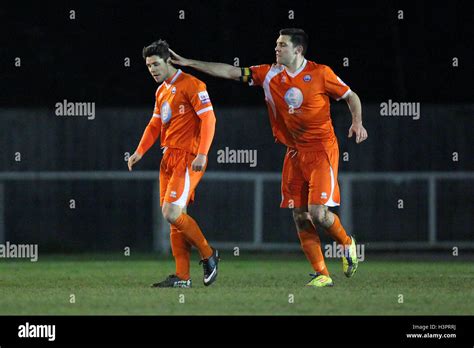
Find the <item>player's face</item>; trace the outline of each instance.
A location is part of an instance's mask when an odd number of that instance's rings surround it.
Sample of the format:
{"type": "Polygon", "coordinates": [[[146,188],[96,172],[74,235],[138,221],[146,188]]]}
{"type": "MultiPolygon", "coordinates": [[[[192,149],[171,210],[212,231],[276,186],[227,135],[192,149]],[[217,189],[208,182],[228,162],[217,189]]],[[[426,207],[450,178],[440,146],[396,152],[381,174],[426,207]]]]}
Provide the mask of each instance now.
{"type": "Polygon", "coordinates": [[[161,57],[154,55],[153,56],[147,57],[146,58],[146,64],[148,68],[149,71],[157,83],[161,83],[169,77],[169,66],[161,57]]]}
{"type": "Polygon", "coordinates": [[[286,35],[280,35],[276,42],[275,52],[276,54],[276,61],[278,64],[287,65],[291,63],[295,59],[297,55],[297,49],[295,48],[290,40],[290,36],[286,35]]]}

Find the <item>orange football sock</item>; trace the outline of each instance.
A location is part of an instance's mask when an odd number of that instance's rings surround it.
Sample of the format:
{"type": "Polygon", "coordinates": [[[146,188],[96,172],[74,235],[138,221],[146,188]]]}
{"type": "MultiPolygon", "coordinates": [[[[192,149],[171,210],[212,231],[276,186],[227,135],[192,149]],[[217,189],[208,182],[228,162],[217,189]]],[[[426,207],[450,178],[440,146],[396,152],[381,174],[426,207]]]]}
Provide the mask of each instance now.
{"type": "Polygon", "coordinates": [[[346,246],[351,244],[352,240],[350,236],[348,236],[340,221],[339,217],[335,214],[333,214],[335,218],[334,217],[334,222],[329,228],[325,228],[328,233],[338,244],[346,246]]]}
{"type": "Polygon", "coordinates": [[[315,228],[313,227],[310,229],[298,232],[298,234],[302,248],[308,260],[311,264],[314,270],[318,273],[329,276],[328,270],[325,264],[324,257],[321,248],[321,242],[318,234],[315,228]]]}
{"type": "Polygon", "coordinates": [[[188,215],[182,213],[175,221],[173,224],[177,229],[181,233],[183,233],[187,240],[189,242],[198,249],[203,259],[209,258],[212,254],[212,250],[203,234],[195,220],[188,215]]]}
{"type": "Polygon", "coordinates": [[[171,246],[173,255],[175,260],[176,268],[176,275],[180,278],[187,281],[190,277],[190,258],[192,245],[185,238],[184,234],[180,233],[176,227],[171,224],[170,238],[171,246]]]}

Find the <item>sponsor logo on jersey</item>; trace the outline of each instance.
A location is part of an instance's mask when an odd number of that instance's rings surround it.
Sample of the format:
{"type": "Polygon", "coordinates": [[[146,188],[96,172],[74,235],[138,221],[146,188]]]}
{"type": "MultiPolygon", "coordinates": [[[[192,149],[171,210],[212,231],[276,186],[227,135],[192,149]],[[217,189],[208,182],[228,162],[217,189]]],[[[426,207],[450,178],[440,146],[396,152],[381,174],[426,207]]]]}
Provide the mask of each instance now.
{"type": "Polygon", "coordinates": [[[312,79],[311,75],[308,74],[304,76],[303,79],[305,82],[310,82],[312,79]]]}
{"type": "Polygon", "coordinates": [[[321,199],[327,199],[327,193],[326,192],[322,192],[321,195],[321,199]]]}
{"type": "Polygon", "coordinates": [[[166,101],[165,100],[161,106],[161,118],[163,123],[166,123],[171,119],[172,115],[171,108],[168,102],[166,101]]]}
{"type": "Polygon", "coordinates": [[[174,94],[176,93],[176,87],[174,87],[171,89],[171,93],[174,94]]]}
{"type": "Polygon", "coordinates": [[[298,108],[302,105],[303,101],[303,94],[302,92],[299,88],[293,87],[289,89],[288,89],[286,93],[285,94],[284,99],[287,104],[290,108],[298,108]]]}
{"type": "Polygon", "coordinates": [[[210,99],[207,91],[203,91],[198,93],[198,96],[202,104],[205,104],[210,103],[210,99]]]}

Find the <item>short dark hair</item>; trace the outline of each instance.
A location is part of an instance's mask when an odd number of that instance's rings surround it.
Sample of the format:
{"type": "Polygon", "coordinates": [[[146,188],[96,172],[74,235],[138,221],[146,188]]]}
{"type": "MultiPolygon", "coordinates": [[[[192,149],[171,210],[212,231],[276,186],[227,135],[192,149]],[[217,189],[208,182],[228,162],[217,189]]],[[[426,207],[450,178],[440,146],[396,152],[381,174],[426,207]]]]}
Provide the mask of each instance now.
{"type": "Polygon", "coordinates": [[[154,42],[147,46],[143,48],[142,54],[144,59],[151,56],[155,55],[160,57],[161,58],[165,61],[170,57],[169,46],[169,45],[165,40],[159,39],[159,40],[154,42]]]}
{"type": "Polygon", "coordinates": [[[295,28],[284,28],[286,29],[281,29],[279,32],[280,35],[285,35],[290,36],[290,40],[295,47],[299,45],[303,46],[303,50],[302,54],[305,55],[307,50],[308,44],[308,36],[304,31],[303,29],[295,28]]]}

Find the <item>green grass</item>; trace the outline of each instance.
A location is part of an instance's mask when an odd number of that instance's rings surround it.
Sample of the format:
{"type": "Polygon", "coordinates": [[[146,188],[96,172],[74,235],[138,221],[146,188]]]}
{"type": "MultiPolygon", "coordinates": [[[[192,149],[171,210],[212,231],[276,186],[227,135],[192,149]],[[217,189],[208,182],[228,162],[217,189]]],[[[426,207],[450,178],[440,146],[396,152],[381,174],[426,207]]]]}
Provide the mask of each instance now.
{"type": "Polygon", "coordinates": [[[353,278],[348,279],[342,274],[341,260],[330,260],[328,266],[336,287],[316,289],[302,286],[309,280],[308,274],[311,270],[303,255],[260,256],[243,258],[228,254],[223,257],[217,282],[206,288],[202,283],[202,270],[194,258],[192,264],[193,289],[151,289],[148,284],[163,278],[174,271],[173,259],[159,259],[148,256],[125,257],[93,256],[50,256],[41,258],[38,262],[4,260],[0,261],[0,315],[227,315],[448,315],[453,314],[474,315],[474,268],[470,262],[454,261],[450,262],[378,261],[368,259],[360,264],[359,270],[353,278]],[[75,294],[75,303],[70,303],[70,294],[75,294]],[[294,303],[289,303],[289,294],[294,295],[294,303]],[[399,294],[403,295],[403,303],[399,303],[399,294]],[[182,293],[185,303],[178,302],[182,293]]]}

